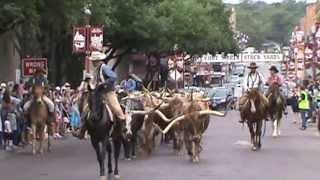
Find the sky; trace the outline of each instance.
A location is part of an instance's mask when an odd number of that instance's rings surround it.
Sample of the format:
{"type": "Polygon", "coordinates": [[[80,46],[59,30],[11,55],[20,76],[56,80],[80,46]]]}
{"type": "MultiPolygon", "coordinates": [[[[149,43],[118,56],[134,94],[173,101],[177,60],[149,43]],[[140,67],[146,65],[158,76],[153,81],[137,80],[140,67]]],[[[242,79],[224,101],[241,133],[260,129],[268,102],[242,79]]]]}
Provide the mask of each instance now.
{"type": "MultiPolygon", "coordinates": [[[[269,3],[281,2],[283,0],[253,0],[256,1],[263,1],[269,3]]],[[[241,1],[239,0],[223,0],[224,2],[229,3],[238,3],[241,1]]],[[[307,0],[308,3],[311,3],[317,1],[315,0],[307,0]]]]}

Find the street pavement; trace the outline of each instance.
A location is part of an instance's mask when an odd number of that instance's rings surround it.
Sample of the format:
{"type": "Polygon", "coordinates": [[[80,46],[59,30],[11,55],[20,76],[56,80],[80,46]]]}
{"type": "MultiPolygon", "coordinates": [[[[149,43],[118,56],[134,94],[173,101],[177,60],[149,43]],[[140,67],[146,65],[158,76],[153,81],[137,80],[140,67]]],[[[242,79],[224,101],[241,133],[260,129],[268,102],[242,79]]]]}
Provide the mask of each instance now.
{"type": "MultiPolygon", "coordinates": [[[[182,155],[176,155],[172,150],[171,145],[164,145],[158,146],[153,154],[149,158],[141,154],[137,159],[130,161],[120,160],[120,171],[121,179],[132,180],[209,180],[217,179],[218,180],[316,180],[320,179],[320,173],[318,168],[320,161],[320,137],[316,136],[316,130],[312,127],[304,131],[298,130],[298,125],[290,123],[291,115],[286,119],[282,127],[282,136],[278,138],[271,138],[271,124],[268,122],[266,135],[262,140],[262,150],[255,152],[251,151],[249,143],[249,134],[247,128],[242,126],[237,123],[239,114],[236,112],[230,112],[226,118],[213,118],[203,140],[203,150],[199,163],[194,164],[190,162],[186,154],[182,155]]],[[[7,153],[9,152],[0,151],[0,180],[93,180],[98,179],[98,166],[93,149],[88,141],[81,141],[69,136],[66,140],[54,141],[53,152],[42,155],[32,156],[29,148],[26,152],[7,153]]]]}

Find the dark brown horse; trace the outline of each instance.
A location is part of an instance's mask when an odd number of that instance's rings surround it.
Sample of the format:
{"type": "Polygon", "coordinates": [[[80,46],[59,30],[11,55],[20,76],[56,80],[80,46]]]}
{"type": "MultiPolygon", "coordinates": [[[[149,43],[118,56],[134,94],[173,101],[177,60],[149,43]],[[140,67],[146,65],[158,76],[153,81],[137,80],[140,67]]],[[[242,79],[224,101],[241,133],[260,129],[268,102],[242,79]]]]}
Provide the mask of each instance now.
{"type": "MultiPolygon", "coordinates": [[[[42,98],[44,93],[44,88],[40,86],[35,86],[33,89],[33,93],[34,95],[30,108],[29,114],[31,122],[32,132],[32,153],[35,155],[37,151],[36,148],[36,143],[39,142],[39,147],[38,151],[42,154],[44,150],[43,149],[43,145],[45,137],[45,131],[46,125],[48,121],[49,116],[48,113],[48,108],[46,104],[42,98]]],[[[50,151],[50,137],[48,134],[48,151],[50,151]]]]}
{"type": "Polygon", "coordinates": [[[241,116],[247,123],[250,133],[251,136],[252,150],[255,151],[261,148],[261,141],[262,127],[263,121],[266,117],[267,113],[266,111],[266,107],[262,104],[263,100],[262,98],[263,98],[259,91],[254,89],[248,92],[246,97],[246,101],[242,108],[241,107],[240,114],[241,116]]]}
{"type": "Polygon", "coordinates": [[[273,137],[276,137],[280,135],[280,130],[281,118],[282,120],[285,104],[285,100],[282,95],[281,95],[279,86],[275,84],[269,87],[268,95],[267,96],[269,103],[268,111],[269,115],[270,116],[273,123],[273,137]]]}
{"type": "Polygon", "coordinates": [[[99,161],[100,173],[100,179],[105,180],[107,179],[105,171],[105,164],[106,152],[108,152],[108,171],[110,175],[113,172],[112,163],[112,149],[114,149],[114,161],[115,163],[114,176],[116,179],[120,178],[118,168],[118,160],[120,153],[122,135],[125,127],[122,126],[112,113],[109,107],[103,103],[103,95],[106,90],[102,86],[92,90],[89,87],[88,98],[88,106],[90,111],[85,119],[85,125],[91,138],[91,142],[96,152],[98,163],[99,161]]]}

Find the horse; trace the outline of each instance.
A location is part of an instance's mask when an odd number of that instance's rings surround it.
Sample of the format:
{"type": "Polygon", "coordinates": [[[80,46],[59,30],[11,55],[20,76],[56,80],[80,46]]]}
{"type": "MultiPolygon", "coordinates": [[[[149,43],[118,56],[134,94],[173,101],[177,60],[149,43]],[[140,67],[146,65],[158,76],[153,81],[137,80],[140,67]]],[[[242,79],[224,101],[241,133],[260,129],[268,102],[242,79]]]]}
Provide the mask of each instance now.
{"type": "Polygon", "coordinates": [[[88,104],[89,112],[85,118],[85,123],[89,134],[91,138],[91,143],[96,152],[97,159],[99,164],[100,172],[100,179],[105,180],[107,179],[105,171],[105,164],[106,152],[108,152],[108,172],[110,175],[113,171],[112,166],[112,144],[114,147],[114,159],[115,163],[114,174],[114,178],[116,179],[120,178],[118,167],[118,161],[120,152],[122,131],[124,132],[123,128],[124,128],[118,120],[116,120],[109,107],[103,103],[103,95],[107,90],[103,87],[98,87],[93,90],[89,87],[88,98],[88,104]]]}
{"type": "Polygon", "coordinates": [[[247,93],[246,98],[247,98],[245,103],[244,103],[240,109],[240,114],[243,119],[246,120],[248,128],[249,128],[252,146],[252,150],[255,151],[261,149],[261,141],[262,127],[263,121],[265,118],[267,114],[266,109],[263,104],[261,104],[263,98],[259,91],[255,89],[253,89],[247,93]]]}
{"type": "Polygon", "coordinates": [[[285,101],[282,96],[280,92],[280,89],[278,85],[274,84],[269,87],[268,96],[267,96],[269,103],[268,111],[269,115],[270,116],[273,123],[273,132],[272,136],[275,137],[280,136],[280,128],[281,120],[283,116],[285,101]]]}
{"type": "MultiPolygon", "coordinates": [[[[45,137],[45,131],[46,125],[48,121],[49,115],[48,108],[46,104],[42,98],[44,93],[44,88],[41,86],[34,86],[33,91],[34,96],[30,107],[29,116],[31,121],[32,137],[32,152],[34,156],[37,152],[36,147],[36,143],[39,142],[39,147],[38,151],[39,151],[41,155],[44,151],[43,148],[43,145],[45,137]]],[[[50,137],[48,133],[48,142],[47,144],[49,153],[51,151],[51,148],[50,137]]]]}

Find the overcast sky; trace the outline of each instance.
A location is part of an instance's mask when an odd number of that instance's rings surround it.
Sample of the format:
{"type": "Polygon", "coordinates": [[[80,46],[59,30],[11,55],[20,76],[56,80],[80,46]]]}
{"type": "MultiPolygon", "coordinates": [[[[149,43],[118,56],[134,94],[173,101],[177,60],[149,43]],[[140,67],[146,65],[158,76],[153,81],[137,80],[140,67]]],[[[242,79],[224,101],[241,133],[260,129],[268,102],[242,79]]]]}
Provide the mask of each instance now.
{"type": "MultiPolygon", "coordinates": [[[[283,0],[253,0],[256,1],[263,1],[269,3],[281,2],[283,0]]],[[[229,3],[238,3],[242,0],[223,0],[224,2],[229,3]]],[[[315,0],[307,0],[308,3],[311,3],[317,1],[315,0]]]]}

